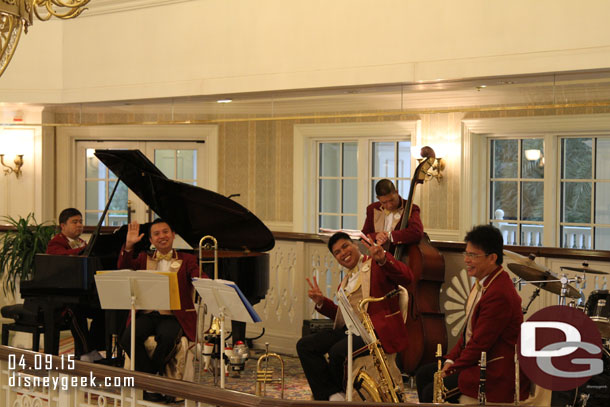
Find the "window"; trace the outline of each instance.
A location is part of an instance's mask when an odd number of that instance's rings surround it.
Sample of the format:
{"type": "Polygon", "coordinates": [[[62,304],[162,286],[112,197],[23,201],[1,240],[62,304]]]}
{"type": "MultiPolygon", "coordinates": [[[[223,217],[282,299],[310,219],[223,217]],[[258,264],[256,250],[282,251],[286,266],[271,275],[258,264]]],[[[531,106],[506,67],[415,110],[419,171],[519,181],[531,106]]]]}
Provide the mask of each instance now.
{"type": "Polygon", "coordinates": [[[404,196],[408,195],[411,173],[411,142],[418,130],[419,121],[399,122],[345,123],[335,124],[308,124],[296,125],[294,129],[294,161],[293,232],[317,232],[320,227],[335,229],[360,229],[364,223],[367,205],[376,200],[374,189],[374,185],[379,179],[388,178],[398,183],[399,192],[404,196]]]}
{"type": "Polygon", "coordinates": [[[527,138],[525,139],[490,139],[489,187],[490,222],[501,230],[506,244],[533,246],[542,246],[544,227],[544,144],[542,138],[527,138]]]}
{"type": "Polygon", "coordinates": [[[595,115],[480,119],[463,120],[464,170],[463,188],[466,192],[461,196],[461,230],[465,232],[475,224],[492,223],[502,230],[507,244],[572,248],[579,249],[610,250],[610,187],[610,116],[605,114],[595,115]],[[479,191],[486,191],[484,198],[479,191]]]}
{"type": "Polygon", "coordinates": [[[318,160],[318,223],[320,228],[341,229],[357,229],[357,189],[358,175],[357,166],[358,147],[356,142],[320,142],[318,160]]]}
{"type": "Polygon", "coordinates": [[[606,250],[610,249],[610,212],[607,205],[610,200],[610,164],[607,159],[610,155],[610,137],[566,137],[561,139],[561,170],[560,187],[561,199],[560,222],[560,237],[561,247],[606,250]]]}
{"type": "Polygon", "coordinates": [[[392,142],[372,142],[371,175],[372,174],[370,185],[371,193],[371,202],[377,200],[375,189],[375,184],[381,179],[386,178],[392,180],[402,197],[406,199],[409,192],[411,177],[411,141],[396,141],[392,142]]]}
{"type": "MultiPolygon", "coordinates": [[[[85,225],[97,225],[100,217],[112,193],[117,181],[117,177],[101,162],[94,155],[95,149],[88,147],[85,151],[86,158],[85,179],[85,225]]],[[[119,226],[127,223],[128,213],[128,188],[120,181],[118,186],[111,202],[103,224],[109,226],[119,226]]]]}
{"type": "MultiPolygon", "coordinates": [[[[366,182],[364,176],[358,177],[358,142],[354,141],[347,142],[318,142],[318,216],[318,228],[341,229],[359,229],[362,225],[358,220],[358,183],[366,182]]],[[[366,158],[370,155],[369,165],[367,169],[370,201],[365,202],[365,206],[377,199],[374,186],[380,179],[387,178],[392,180],[398,187],[399,193],[404,197],[409,195],[411,164],[410,141],[391,141],[375,142],[368,139],[364,144],[369,146],[370,154],[365,154],[366,158]]]]}

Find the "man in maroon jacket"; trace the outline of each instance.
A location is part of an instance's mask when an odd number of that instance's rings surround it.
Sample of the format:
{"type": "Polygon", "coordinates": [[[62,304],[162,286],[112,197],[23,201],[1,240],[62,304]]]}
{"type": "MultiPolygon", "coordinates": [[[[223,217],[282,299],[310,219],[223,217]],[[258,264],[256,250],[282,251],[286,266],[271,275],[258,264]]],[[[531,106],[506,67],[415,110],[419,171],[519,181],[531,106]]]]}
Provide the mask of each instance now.
{"type": "Polygon", "coordinates": [[[66,208],[60,213],[59,218],[60,233],[59,233],[52,238],[47,247],[46,254],[63,255],[77,255],[82,253],[86,247],[86,242],[79,237],[83,232],[83,220],[81,212],[77,209],[73,208],[66,208]]]}
{"type": "Polygon", "coordinates": [[[416,205],[412,205],[411,214],[408,220],[407,228],[400,229],[405,210],[406,202],[398,193],[393,183],[387,179],[382,179],[376,184],[375,189],[378,202],[373,203],[368,206],[366,212],[366,219],[362,231],[366,235],[378,244],[382,246],[387,250],[393,253],[395,245],[417,243],[423,236],[423,226],[420,217],[420,208],[416,205]]]}
{"type": "MultiPolygon", "coordinates": [[[[498,229],[489,225],[482,225],[476,227],[465,236],[466,249],[463,254],[468,275],[476,279],[466,304],[466,323],[457,343],[446,356],[442,370],[445,385],[449,393],[446,401],[457,403],[461,394],[477,399],[480,377],[479,363],[482,352],[486,352],[487,365],[486,370],[486,400],[492,403],[510,403],[514,402],[515,386],[515,373],[514,352],[523,319],[520,296],[516,291],[509,275],[502,269],[503,253],[503,237],[498,229]]],[[[424,366],[417,372],[416,383],[420,402],[433,402],[433,377],[437,362],[424,366]]],[[[520,400],[526,399],[529,391],[529,379],[521,372],[520,377],[520,400]]]]}
{"type": "MultiPolygon", "coordinates": [[[[137,222],[130,223],[125,244],[122,249],[118,261],[118,268],[125,268],[137,270],[153,270],[173,272],[177,273],[181,310],[161,310],[139,311],[136,317],[136,325],[135,342],[136,348],[135,366],[136,370],[152,373],[161,373],[170,353],[176,344],[179,338],[183,333],[191,341],[195,341],[196,321],[196,313],[192,298],[193,291],[192,278],[200,276],[196,257],[190,254],[179,252],[173,249],[175,233],[167,222],[157,218],[151,225],[149,233],[149,240],[156,250],[151,253],[143,252],[135,253],[134,246],[145,236],[139,232],[139,226],[137,222]],[[144,347],[144,342],[151,335],[155,336],[157,345],[150,359],[144,347]]],[[[128,327],[122,336],[121,343],[126,352],[130,353],[130,327],[128,327]]],[[[208,278],[204,273],[201,277],[208,278]]]]}
{"type": "MultiPolygon", "coordinates": [[[[297,342],[297,352],[315,400],[324,400],[339,401],[344,400],[343,388],[344,364],[347,354],[347,339],[343,316],[335,303],[323,295],[314,276],[313,283],[307,280],[310,286],[308,296],[315,302],[317,311],[335,321],[333,331],[324,331],[303,337],[297,342]],[[328,361],[324,357],[328,352],[328,361]]],[[[363,241],[369,250],[370,256],[362,255],[357,245],[344,232],[337,232],[329,240],[328,247],[335,258],[347,271],[339,289],[345,290],[346,296],[354,309],[362,299],[369,297],[382,297],[400,285],[407,286],[412,279],[412,273],[408,266],[397,260],[380,246],[372,246],[363,241]]],[[[367,310],[379,339],[385,351],[390,354],[404,350],[407,345],[408,335],[400,309],[398,296],[381,301],[369,303],[367,310]]],[[[354,350],[364,346],[362,339],[358,336],[353,336],[354,350]]]]}
{"type": "MultiPolygon", "coordinates": [[[[102,358],[98,351],[105,349],[105,316],[103,310],[83,305],[72,305],[65,310],[71,321],[71,330],[74,340],[76,358],[85,361],[94,361],[102,358]],[[90,327],[86,318],[92,319],[90,327]]],[[[80,255],[86,247],[86,242],[79,237],[83,231],[83,220],[81,212],[74,208],[66,208],[59,215],[60,232],[52,238],[47,247],[46,253],[56,255],[80,255]]]]}

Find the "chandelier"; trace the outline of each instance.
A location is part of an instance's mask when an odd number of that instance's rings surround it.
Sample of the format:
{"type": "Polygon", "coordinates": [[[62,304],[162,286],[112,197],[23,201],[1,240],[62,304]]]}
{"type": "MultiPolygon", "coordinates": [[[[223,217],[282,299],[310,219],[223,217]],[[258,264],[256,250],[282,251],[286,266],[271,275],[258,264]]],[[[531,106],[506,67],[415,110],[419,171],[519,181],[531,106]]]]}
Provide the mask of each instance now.
{"type": "Polygon", "coordinates": [[[86,9],[85,7],[91,0],[0,0],[0,77],[8,65],[14,53],[20,38],[22,30],[27,32],[29,26],[32,25],[34,14],[40,21],[48,21],[52,16],[62,19],[68,19],[77,17],[86,9]]]}

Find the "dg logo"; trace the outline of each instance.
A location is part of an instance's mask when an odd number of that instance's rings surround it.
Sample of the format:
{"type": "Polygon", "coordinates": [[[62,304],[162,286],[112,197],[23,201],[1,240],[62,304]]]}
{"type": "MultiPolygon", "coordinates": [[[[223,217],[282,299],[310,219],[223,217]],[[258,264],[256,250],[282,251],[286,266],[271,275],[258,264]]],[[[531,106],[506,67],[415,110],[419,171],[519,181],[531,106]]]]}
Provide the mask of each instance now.
{"type": "Polygon", "coordinates": [[[602,342],[600,333],[596,325],[588,316],[578,309],[564,306],[551,306],[538,311],[522,324],[519,342],[519,359],[520,367],[531,381],[544,388],[556,391],[571,390],[585,383],[593,376],[603,372],[602,349],[602,342]]]}

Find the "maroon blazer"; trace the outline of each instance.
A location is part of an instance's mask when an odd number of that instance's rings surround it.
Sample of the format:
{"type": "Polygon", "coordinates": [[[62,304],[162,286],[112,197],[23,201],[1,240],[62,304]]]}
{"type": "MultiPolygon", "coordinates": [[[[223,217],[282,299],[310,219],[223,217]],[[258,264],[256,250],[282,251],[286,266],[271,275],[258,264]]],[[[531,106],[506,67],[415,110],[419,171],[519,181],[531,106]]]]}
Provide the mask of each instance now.
{"type": "MultiPolygon", "coordinates": [[[[410,244],[419,242],[424,234],[423,225],[420,218],[420,208],[413,203],[410,217],[408,221],[407,229],[399,229],[404,215],[404,211],[393,232],[391,232],[392,240],[389,251],[394,252],[394,247],[398,244],[410,244]]],[[[374,242],[377,232],[381,232],[381,230],[375,230],[375,225],[374,223],[375,215],[382,216],[383,209],[380,202],[376,202],[369,205],[366,210],[366,219],[362,229],[362,233],[372,238],[374,242]]],[[[405,202],[400,196],[400,206],[404,206],[405,202]]]]}
{"type": "MultiPolygon", "coordinates": [[[[481,352],[485,351],[487,356],[486,379],[486,389],[487,401],[495,403],[510,403],[514,402],[515,380],[515,371],[514,354],[523,318],[520,297],[516,291],[509,276],[505,271],[501,270],[499,275],[492,282],[493,272],[484,283],[484,292],[472,312],[472,336],[465,347],[463,333],[456,344],[446,357],[454,361],[449,373],[459,373],[458,384],[461,393],[476,399],[478,395],[480,372],[478,364],[481,356],[481,352]]],[[[529,389],[529,380],[521,371],[520,376],[520,397],[522,401],[528,397],[529,389]]]]}
{"type": "MultiPolygon", "coordinates": [[[[86,247],[86,243],[84,247],[76,248],[71,248],[69,242],[68,238],[61,233],[59,233],[52,238],[48,244],[46,251],[46,254],[61,255],[78,255],[82,253],[86,247]]],[[[83,239],[78,238],[81,242],[85,242],[83,239]]]]}
{"type": "MultiPolygon", "coordinates": [[[[390,299],[368,304],[368,313],[381,343],[385,351],[390,354],[404,350],[407,346],[408,333],[400,310],[398,295],[390,299]]],[[[401,285],[405,287],[410,283],[413,277],[412,272],[409,267],[394,258],[390,253],[386,251],[386,263],[380,267],[373,259],[371,263],[370,286],[370,295],[374,297],[380,297],[401,285]]],[[[336,316],[338,307],[331,299],[325,297],[322,306],[317,309],[320,313],[334,320],[336,316]]]]}
{"type": "MultiPolygon", "coordinates": [[[[196,313],[192,298],[193,289],[192,278],[199,276],[199,270],[196,257],[190,254],[177,252],[178,259],[183,261],[177,273],[180,297],[181,310],[171,310],[180,324],[185,334],[190,341],[195,341],[196,325],[196,313]]],[[[134,251],[126,252],[123,245],[118,261],[118,268],[121,269],[125,268],[137,270],[146,270],[148,254],[145,252],[141,252],[136,256],[134,251]]],[[[201,278],[207,278],[204,272],[201,278]]]]}

